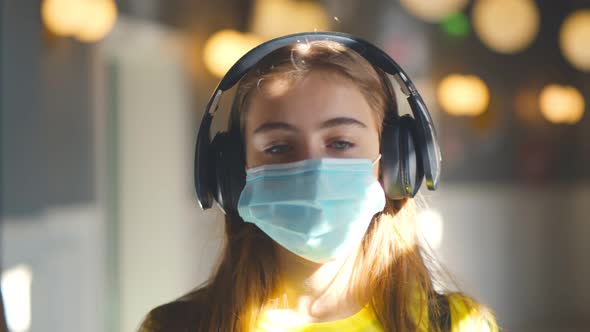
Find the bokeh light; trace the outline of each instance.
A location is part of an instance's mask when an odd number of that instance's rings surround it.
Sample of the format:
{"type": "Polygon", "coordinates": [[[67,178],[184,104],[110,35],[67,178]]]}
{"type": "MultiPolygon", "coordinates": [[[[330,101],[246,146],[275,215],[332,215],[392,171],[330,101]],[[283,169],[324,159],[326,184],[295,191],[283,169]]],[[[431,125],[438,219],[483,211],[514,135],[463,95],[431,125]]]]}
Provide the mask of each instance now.
{"type": "Polygon", "coordinates": [[[84,42],[94,42],[103,38],[112,30],[117,18],[117,8],[114,0],[45,0],[42,4],[41,12],[44,23],[48,30],[60,36],[72,36],[84,42]]]}
{"type": "Polygon", "coordinates": [[[64,36],[68,36],[74,33],[81,24],[82,18],[80,14],[83,10],[83,3],[79,1],[65,0],[44,0],[42,4],[41,12],[43,20],[47,29],[57,35],[64,36]]]}
{"type": "Polygon", "coordinates": [[[470,25],[469,21],[467,17],[464,13],[457,13],[449,16],[442,21],[441,24],[442,29],[449,35],[453,37],[463,38],[469,35],[470,29],[470,25]]]}
{"type": "Polygon", "coordinates": [[[31,323],[31,294],[32,272],[30,267],[26,265],[19,265],[2,272],[0,285],[5,302],[6,318],[9,330],[12,332],[25,332],[29,330],[31,323]]]}
{"type": "Polygon", "coordinates": [[[539,104],[542,114],[548,121],[559,124],[573,124],[579,122],[584,114],[585,106],[584,98],[578,89],[572,86],[562,86],[555,84],[551,84],[544,87],[539,96],[539,104]]]}
{"type": "Polygon", "coordinates": [[[560,34],[560,46],[564,56],[574,67],[582,71],[590,72],[590,9],[583,9],[575,12],[567,17],[561,27],[560,34]]]}
{"type": "Polygon", "coordinates": [[[257,36],[251,34],[241,33],[234,30],[221,30],[212,35],[206,42],[203,52],[204,62],[208,70],[215,75],[222,78],[225,74],[240,57],[262,42],[257,36]]]}
{"type": "Polygon", "coordinates": [[[540,19],[539,9],[533,0],[477,0],[474,5],[472,14],[474,31],[483,43],[489,48],[497,52],[507,54],[520,52],[529,46],[534,40],[539,31],[540,19]]]}
{"type": "Polygon", "coordinates": [[[433,23],[439,22],[452,14],[462,11],[468,3],[468,0],[427,0],[429,1],[421,0],[400,0],[400,4],[412,14],[421,19],[428,22],[433,23]]]}
{"type": "Polygon", "coordinates": [[[439,248],[442,242],[443,238],[443,218],[441,214],[437,211],[433,209],[426,209],[419,212],[417,216],[417,225],[418,231],[421,236],[419,237],[421,241],[426,241],[426,244],[435,250],[439,248]]]}
{"type": "Polygon", "coordinates": [[[79,30],[75,33],[75,37],[80,40],[86,42],[94,42],[103,38],[113,27],[116,21],[117,15],[117,9],[114,1],[104,0],[93,0],[87,2],[85,6],[84,24],[80,25],[79,30]]]}
{"type": "Polygon", "coordinates": [[[451,74],[443,79],[440,83],[437,90],[437,95],[439,103],[444,110],[450,114],[461,116],[476,116],[485,112],[489,104],[490,96],[488,87],[483,80],[476,76],[470,75],[465,76],[457,74],[451,74]]]}
{"type": "Polygon", "coordinates": [[[280,36],[299,32],[318,31],[324,31],[329,29],[330,19],[321,5],[317,3],[309,1],[279,0],[256,0],[254,7],[251,31],[257,35],[267,39],[274,38],[280,36]]]}

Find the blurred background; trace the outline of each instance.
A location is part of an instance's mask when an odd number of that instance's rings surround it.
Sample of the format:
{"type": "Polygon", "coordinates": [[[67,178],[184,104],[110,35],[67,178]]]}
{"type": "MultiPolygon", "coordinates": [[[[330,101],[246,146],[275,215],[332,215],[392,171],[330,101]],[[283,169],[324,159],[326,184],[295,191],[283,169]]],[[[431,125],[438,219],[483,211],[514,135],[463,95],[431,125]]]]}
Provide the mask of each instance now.
{"type": "MultiPolygon", "coordinates": [[[[134,331],[149,309],[180,296],[205,281],[217,259],[223,236],[220,211],[201,211],[194,196],[192,166],[196,131],[205,104],[221,76],[238,57],[261,41],[291,32],[331,30],[352,33],[377,44],[396,59],[414,81],[432,111],[443,150],[443,175],[440,191],[421,193],[428,206],[421,209],[417,225],[444,265],[455,275],[462,290],[494,309],[503,331],[588,331],[590,327],[590,77],[590,1],[584,0],[186,0],[0,0],[0,107],[1,285],[10,331],[134,331]]],[[[224,128],[223,117],[217,118],[216,128],[224,128]]],[[[227,96],[222,101],[227,107],[231,98],[227,96]]]]}

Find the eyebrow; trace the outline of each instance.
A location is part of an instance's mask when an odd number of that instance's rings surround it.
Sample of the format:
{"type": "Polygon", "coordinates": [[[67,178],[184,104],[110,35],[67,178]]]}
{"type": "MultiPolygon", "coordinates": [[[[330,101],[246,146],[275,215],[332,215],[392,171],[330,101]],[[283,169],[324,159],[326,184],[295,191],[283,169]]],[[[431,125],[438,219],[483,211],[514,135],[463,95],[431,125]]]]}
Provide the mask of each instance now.
{"type": "Polygon", "coordinates": [[[283,122],[267,122],[258,127],[254,132],[254,134],[255,134],[263,133],[275,130],[282,130],[295,132],[299,130],[298,129],[291,125],[283,122]]]}
{"type": "MultiPolygon", "coordinates": [[[[339,117],[328,120],[324,122],[320,125],[320,129],[325,129],[348,125],[349,126],[355,126],[361,128],[367,128],[367,126],[362,122],[353,118],[343,117],[339,117]]],[[[255,129],[254,134],[264,133],[275,130],[282,130],[294,132],[300,131],[295,127],[287,123],[283,122],[267,122],[255,129]]]]}
{"type": "Polygon", "coordinates": [[[343,117],[337,117],[339,118],[334,118],[326,121],[321,124],[320,128],[323,129],[337,127],[337,126],[350,125],[362,128],[367,128],[367,126],[362,122],[353,118],[343,117]]]}

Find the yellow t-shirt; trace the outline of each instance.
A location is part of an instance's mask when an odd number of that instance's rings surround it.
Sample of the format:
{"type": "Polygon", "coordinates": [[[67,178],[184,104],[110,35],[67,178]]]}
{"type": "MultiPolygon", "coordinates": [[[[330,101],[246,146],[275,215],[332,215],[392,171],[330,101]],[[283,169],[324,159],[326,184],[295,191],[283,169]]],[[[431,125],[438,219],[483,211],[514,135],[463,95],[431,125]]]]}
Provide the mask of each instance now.
{"type": "Polygon", "coordinates": [[[262,319],[258,322],[256,332],[315,332],[317,331],[330,332],[332,331],[337,332],[351,331],[366,332],[380,332],[384,331],[376,318],[368,307],[363,307],[359,312],[349,317],[335,321],[315,323],[302,323],[298,321],[292,316],[286,313],[279,311],[272,311],[263,313],[262,319]]]}
{"type": "MultiPolygon", "coordinates": [[[[349,317],[336,321],[316,323],[303,323],[299,322],[291,315],[281,311],[272,311],[264,312],[257,324],[256,332],[328,332],[332,331],[337,332],[384,332],[384,330],[373,313],[367,305],[357,313],[349,317]]],[[[498,329],[492,316],[484,318],[477,314],[469,312],[466,305],[458,295],[450,294],[449,301],[451,317],[451,332],[497,332],[498,329]]],[[[422,322],[428,322],[428,313],[424,311],[422,322]]],[[[428,331],[427,323],[421,325],[421,331],[428,331]]]]}

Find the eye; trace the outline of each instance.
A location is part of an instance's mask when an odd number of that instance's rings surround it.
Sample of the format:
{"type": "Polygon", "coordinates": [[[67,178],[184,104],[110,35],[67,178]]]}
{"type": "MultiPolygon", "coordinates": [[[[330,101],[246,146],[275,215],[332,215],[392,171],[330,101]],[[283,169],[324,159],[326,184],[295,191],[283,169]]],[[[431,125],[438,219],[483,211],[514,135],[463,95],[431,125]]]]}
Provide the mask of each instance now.
{"type": "Polygon", "coordinates": [[[278,154],[282,154],[290,151],[292,147],[287,144],[276,144],[264,149],[264,153],[274,155],[278,154]]]}
{"type": "Polygon", "coordinates": [[[351,148],[355,146],[355,144],[351,142],[342,140],[338,140],[329,144],[328,146],[335,149],[340,150],[346,150],[351,148]]]}

